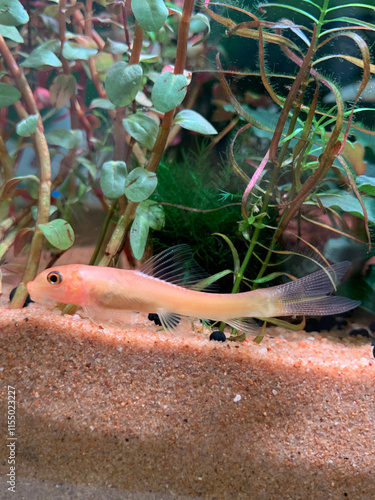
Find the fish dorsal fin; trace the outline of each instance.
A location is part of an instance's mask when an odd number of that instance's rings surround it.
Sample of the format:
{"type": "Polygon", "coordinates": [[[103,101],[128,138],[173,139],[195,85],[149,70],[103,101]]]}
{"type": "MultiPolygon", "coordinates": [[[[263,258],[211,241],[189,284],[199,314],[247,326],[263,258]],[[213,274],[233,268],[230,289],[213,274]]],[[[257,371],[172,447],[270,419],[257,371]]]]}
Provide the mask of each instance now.
{"type": "MultiPolygon", "coordinates": [[[[176,285],[187,288],[192,288],[200,282],[209,276],[194,260],[191,248],[185,244],[181,244],[167,249],[152,257],[144,263],[138,271],[139,272],[176,285]]],[[[212,287],[207,287],[206,290],[214,291],[212,287]]]]}
{"type": "Polygon", "coordinates": [[[226,323],[232,327],[244,333],[252,335],[258,335],[260,331],[260,327],[253,318],[236,318],[235,319],[225,320],[226,323]]]}

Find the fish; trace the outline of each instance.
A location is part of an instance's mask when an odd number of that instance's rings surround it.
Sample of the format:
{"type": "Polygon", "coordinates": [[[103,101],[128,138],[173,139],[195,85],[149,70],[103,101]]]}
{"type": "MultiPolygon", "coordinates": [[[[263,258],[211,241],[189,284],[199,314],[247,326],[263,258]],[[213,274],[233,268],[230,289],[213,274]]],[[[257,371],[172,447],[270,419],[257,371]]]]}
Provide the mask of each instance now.
{"type": "Polygon", "coordinates": [[[343,313],[358,306],[360,301],[330,294],[350,267],[350,263],[345,261],[317,271],[299,279],[276,286],[233,294],[214,293],[207,288],[203,290],[205,274],[193,258],[191,248],[183,243],[167,249],[146,261],[138,270],[127,270],[115,268],[73,264],[49,268],[38,274],[34,280],[27,283],[28,292],[33,300],[39,302],[52,299],[60,302],[77,305],[85,309],[89,317],[94,323],[123,328],[129,323],[129,311],[157,314],[164,329],[175,330],[183,317],[190,317],[223,322],[246,334],[258,334],[259,327],[254,318],[269,318],[283,316],[306,315],[327,315],[343,313]]]}

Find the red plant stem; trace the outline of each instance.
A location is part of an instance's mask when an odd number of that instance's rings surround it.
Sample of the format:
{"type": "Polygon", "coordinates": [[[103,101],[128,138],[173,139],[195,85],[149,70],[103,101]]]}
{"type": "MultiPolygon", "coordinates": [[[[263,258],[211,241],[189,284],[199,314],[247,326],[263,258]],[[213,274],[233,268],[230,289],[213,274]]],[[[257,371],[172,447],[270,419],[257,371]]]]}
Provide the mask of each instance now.
{"type": "Polygon", "coordinates": [[[6,127],[6,124],[8,116],[8,111],[9,111],[7,107],[0,109],[0,134],[3,135],[4,135],[6,127]]]}
{"type": "MultiPolygon", "coordinates": [[[[126,44],[130,47],[131,44],[127,24],[126,6],[126,2],[122,2],[124,3],[121,3],[121,7],[123,22],[124,29],[125,39],[126,44]]],[[[134,49],[134,44],[133,46],[133,51],[134,49]]]]}
{"type": "Polygon", "coordinates": [[[135,28],[133,42],[129,64],[136,64],[139,62],[142,48],[144,32],[143,28],[136,22],[135,23],[135,28]]]}
{"type": "MultiPolygon", "coordinates": [[[[130,156],[133,143],[128,135],[125,131],[123,124],[123,120],[126,115],[126,107],[116,107],[115,132],[115,142],[114,159],[124,161],[130,156]],[[125,138],[127,135],[127,141],[125,138]]],[[[134,34],[133,45],[129,62],[130,65],[139,63],[142,48],[144,31],[142,27],[136,22],[134,34]]],[[[122,11],[123,16],[126,14],[122,11]]]]}
{"type": "MultiPolygon", "coordinates": [[[[96,43],[99,49],[99,50],[103,50],[105,43],[104,41],[96,31],[95,29],[91,29],[91,32],[89,36],[93,37],[92,38],[96,43]]],[[[85,19],[81,11],[77,9],[73,13],[73,17],[79,24],[82,29],[84,29],[87,18],[85,19]]],[[[90,16],[90,20],[91,22],[91,18],[90,16]]]]}
{"type": "MultiPolygon", "coordinates": [[[[59,0],[59,13],[58,17],[59,31],[59,36],[61,45],[60,50],[60,58],[62,62],[63,69],[63,73],[68,76],[72,74],[70,68],[68,61],[64,58],[63,53],[63,47],[66,40],[66,17],[65,19],[66,11],[66,0],[59,0]]],[[[79,129],[79,121],[77,109],[75,93],[73,95],[70,99],[70,106],[71,128],[74,129],[79,129]]]]}
{"type": "MultiPolygon", "coordinates": [[[[1,134],[0,135],[0,166],[2,166],[3,173],[2,178],[2,185],[0,185],[0,193],[1,193],[3,185],[13,177],[14,173],[14,167],[13,162],[11,158],[8,153],[5,142],[1,134]]],[[[8,216],[9,212],[12,202],[12,198],[10,197],[5,199],[0,202],[0,221],[2,221],[8,216]]],[[[0,232],[0,241],[1,239],[1,230],[0,232]]],[[[1,222],[0,225],[1,228],[1,222]]]]}
{"type": "Polygon", "coordinates": [[[1,166],[2,164],[4,176],[3,174],[3,180],[4,184],[13,177],[13,163],[7,151],[5,142],[3,139],[2,135],[0,135],[0,164],[1,166]]]}
{"type": "MultiPolygon", "coordinates": [[[[93,13],[92,8],[93,0],[86,0],[86,10],[84,24],[85,25],[81,24],[81,18],[79,21],[80,26],[84,26],[84,32],[87,37],[91,37],[96,43],[100,51],[104,48],[104,42],[102,39],[98,40],[94,35],[96,33],[92,26],[92,17],[93,13]]],[[[97,68],[96,61],[94,57],[89,57],[88,64],[92,80],[98,94],[102,98],[107,98],[105,90],[100,78],[97,68]]],[[[115,118],[115,110],[106,110],[111,119],[114,120],[115,118]]],[[[74,11],[77,12],[82,15],[79,11],[74,11]]]]}
{"type": "MultiPolygon", "coordinates": [[[[182,74],[185,68],[187,51],[189,30],[191,17],[194,5],[194,0],[185,0],[182,15],[179,24],[176,58],[174,68],[174,74],[182,74]]],[[[147,169],[150,171],[155,172],[159,164],[165,148],[171,126],[172,126],[175,111],[174,109],[165,113],[163,120],[159,129],[158,135],[151,155],[147,169]]]]}
{"type": "MultiPolygon", "coordinates": [[[[104,266],[108,265],[116,254],[120,252],[126,239],[127,232],[134,218],[138,203],[133,202],[129,202],[123,215],[120,216],[114,232],[106,248],[105,253],[100,261],[99,265],[104,266]]],[[[182,16],[179,26],[177,49],[174,74],[182,74],[185,67],[188,39],[190,21],[194,5],[194,0],[185,0],[182,16]]],[[[165,113],[165,114],[147,167],[148,171],[156,171],[162,156],[168,137],[169,131],[173,122],[174,110],[165,113]]],[[[136,44],[136,40],[134,40],[134,45],[133,50],[135,50],[136,44]]]]}

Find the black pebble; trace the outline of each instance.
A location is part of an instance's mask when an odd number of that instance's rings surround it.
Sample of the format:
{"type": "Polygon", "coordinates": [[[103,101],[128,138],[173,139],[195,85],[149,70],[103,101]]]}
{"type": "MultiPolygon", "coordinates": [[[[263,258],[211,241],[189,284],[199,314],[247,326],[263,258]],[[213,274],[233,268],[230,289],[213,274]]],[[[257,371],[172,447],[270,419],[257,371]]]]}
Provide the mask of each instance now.
{"type": "Polygon", "coordinates": [[[321,330],[319,322],[320,321],[316,318],[306,318],[306,322],[304,330],[307,332],[312,332],[317,331],[315,332],[320,332],[321,330]]]}
{"type": "Polygon", "coordinates": [[[225,342],[226,341],[226,337],[223,331],[215,331],[211,333],[209,338],[210,342],[212,340],[216,341],[225,342]]]}
{"type": "Polygon", "coordinates": [[[336,326],[340,330],[347,325],[347,320],[343,319],[341,314],[339,318],[333,315],[328,316],[324,316],[320,318],[306,318],[306,324],[304,330],[307,332],[315,332],[313,331],[319,332],[323,330],[329,331],[336,326]]]}
{"type": "Polygon", "coordinates": [[[370,337],[369,331],[365,328],[356,328],[358,329],[353,329],[349,332],[349,336],[354,337],[361,335],[361,336],[366,337],[370,337]]]}
{"type": "Polygon", "coordinates": [[[148,316],[148,318],[149,320],[154,322],[156,324],[154,325],[160,326],[162,325],[159,317],[158,314],[153,313],[149,313],[148,316]]]}
{"type": "Polygon", "coordinates": [[[375,357],[375,341],[373,341],[371,345],[372,347],[372,352],[374,359],[375,357]]]}
{"type": "Polygon", "coordinates": [[[337,321],[335,316],[325,316],[319,319],[321,320],[319,321],[321,330],[325,330],[330,331],[333,327],[337,325],[337,321]]]}
{"type": "MultiPolygon", "coordinates": [[[[28,294],[24,304],[23,307],[27,307],[30,303],[34,303],[35,302],[31,299],[29,294],[28,294]]],[[[17,287],[16,287],[10,292],[9,297],[10,302],[13,298],[17,289],[17,287]]]]}

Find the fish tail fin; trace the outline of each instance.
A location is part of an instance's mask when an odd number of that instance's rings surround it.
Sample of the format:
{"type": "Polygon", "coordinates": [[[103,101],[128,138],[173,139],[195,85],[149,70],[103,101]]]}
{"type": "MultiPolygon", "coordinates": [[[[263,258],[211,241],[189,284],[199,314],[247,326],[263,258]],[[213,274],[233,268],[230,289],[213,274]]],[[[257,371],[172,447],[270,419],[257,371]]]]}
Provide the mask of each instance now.
{"type": "Polygon", "coordinates": [[[352,309],[360,305],[360,301],[354,300],[345,297],[330,295],[326,295],[336,290],[337,285],[350,267],[350,262],[344,261],[326,268],[322,269],[304,277],[287,283],[274,288],[273,291],[278,306],[276,315],[315,315],[320,316],[343,313],[352,309]]]}

